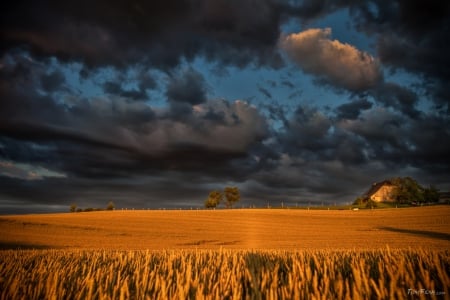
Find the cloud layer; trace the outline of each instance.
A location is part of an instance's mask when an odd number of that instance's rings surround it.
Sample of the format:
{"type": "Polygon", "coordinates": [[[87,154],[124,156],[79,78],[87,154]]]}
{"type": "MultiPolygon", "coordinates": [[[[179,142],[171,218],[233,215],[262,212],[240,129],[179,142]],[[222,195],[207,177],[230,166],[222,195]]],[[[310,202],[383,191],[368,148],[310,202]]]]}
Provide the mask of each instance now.
{"type": "Polygon", "coordinates": [[[171,0],[162,3],[114,1],[66,1],[60,4],[53,1],[34,3],[10,2],[3,4],[0,52],[0,212],[35,210],[65,210],[74,201],[80,206],[101,206],[112,200],[119,207],[200,207],[209,191],[237,184],[243,193],[243,205],[293,204],[350,202],[374,181],[393,176],[412,176],[424,184],[434,184],[444,190],[450,188],[450,132],[448,83],[450,79],[449,43],[441,38],[449,35],[449,5],[441,1],[429,1],[418,6],[414,2],[399,0],[388,4],[384,1],[304,1],[300,3],[278,0],[247,1],[171,0]],[[341,33],[317,26],[316,21],[344,11],[348,16],[347,25],[374,43],[370,53],[344,40],[341,33]],[[223,97],[217,91],[235,77],[232,88],[237,97],[223,97]],[[295,33],[282,32],[291,22],[301,24],[295,33]],[[308,79],[316,84],[312,87],[307,85],[308,79]]]}

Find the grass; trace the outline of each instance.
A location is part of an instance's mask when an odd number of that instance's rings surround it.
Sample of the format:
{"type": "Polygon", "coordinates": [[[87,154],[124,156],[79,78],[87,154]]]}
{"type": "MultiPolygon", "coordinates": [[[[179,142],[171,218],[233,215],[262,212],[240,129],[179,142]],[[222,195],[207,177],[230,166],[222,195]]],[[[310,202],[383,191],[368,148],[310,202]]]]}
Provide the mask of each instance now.
{"type": "Polygon", "coordinates": [[[449,294],[450,268],[450,206],[433,206],[401,209],[367,210],[317,210],[261,209],[198,211],[123,211],[11,216],[0,216],[0,267],[0,299],[389,299],[396,298],[446,298],[449,294]]]}
{"type": "Polygon", "coordinates": [[[450,269],[450,257],[448,252],[437,252],[421,250],[393,250],[386,249],[369,251],[312,251],[290,252],[276,250],[256,251],[209,250],[139,251],[128,251],[38,250],[0,251],[0,299],[213,299],[383,299],[406,298],[410,293],[424,291],[444,296],[449,295],[450,269]]]}

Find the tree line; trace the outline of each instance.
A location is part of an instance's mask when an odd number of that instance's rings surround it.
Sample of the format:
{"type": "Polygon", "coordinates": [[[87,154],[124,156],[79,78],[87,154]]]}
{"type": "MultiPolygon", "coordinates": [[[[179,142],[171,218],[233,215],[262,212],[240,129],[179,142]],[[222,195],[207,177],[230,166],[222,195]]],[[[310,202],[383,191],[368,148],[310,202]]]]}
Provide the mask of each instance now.
{"type": "Polygon", "coordinates": [[[216,208],[220,203],[224,202],[225,207],[228,208],[232,208],[233,205],[240,200],[240,192],[238,188],[236,187],[225,187],[224,191],[223,192],[216,190],[210,192],[208,197],[205,201],[205,208],[216,208]]]}
{"type": "Polygon", "coordinates": [[[395,187],[393,191],[393,198],[397,200],[398,203],[405,204],[417,203],[438,202],[439,200],[439,190],[432,186],[426,188],[420,185],[417,181],[410,177],[405,177],[403,178],[397,177],[390,180],[395,187]]]}
{"type": "MultiPolygon", "coordinates": [[[[439,190],[435,187],[431,185],[428,187],[424,187],[411,177],[395,177],[387,180],[390,184],[394,186],[390,195],[394,202],[399,204],[414,205],[418,205],[426,203],[433,203],[439,201],[439,190]]],[[[368,206],[376,206],[376,202],[367,197],[358,197],[353,204],[356,205],[360,205],[365,203],[368,206]]]]}
{"type": "Polygon", "coordinates": [[[82,208],[78,208],[76,204],[71,204],[70,207],[70,212],[84,212],[97,211],[110,210],[114,210],[115,208],[115,206],[113,202],[111,201],[107,204],[106,208],[93,208],[91,207],[83,209],[82,208]]]}

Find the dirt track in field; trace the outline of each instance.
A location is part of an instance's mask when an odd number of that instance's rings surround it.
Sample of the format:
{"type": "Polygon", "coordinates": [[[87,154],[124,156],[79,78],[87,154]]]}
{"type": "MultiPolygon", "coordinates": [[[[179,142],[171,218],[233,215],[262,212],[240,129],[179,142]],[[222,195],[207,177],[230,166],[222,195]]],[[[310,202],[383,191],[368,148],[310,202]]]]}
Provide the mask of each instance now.
{"type": "Polygon", "coordinates": [[[110,249],[122,249],[126,250],[141,249],[157,250],[166,249],[255,249],[282,249],[286,250],[315,249],[357,249],[365,250],[384,248],[388,246],[393,249],[421,248],[425,249],[444,250],[450,249],[450,206],[434,206],[412,208],[350,211],[274,209],[195,210],[180,211],[160,210],[111,211],[11,216],[0,216],[0,249],[32,248],[36,249],[57,248],[110,249]]]}

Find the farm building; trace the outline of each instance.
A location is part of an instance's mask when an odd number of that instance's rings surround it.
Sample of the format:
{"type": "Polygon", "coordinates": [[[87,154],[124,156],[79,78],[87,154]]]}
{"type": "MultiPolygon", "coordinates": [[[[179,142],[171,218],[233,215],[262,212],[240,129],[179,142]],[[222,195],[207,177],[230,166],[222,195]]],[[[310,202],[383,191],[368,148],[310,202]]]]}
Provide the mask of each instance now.
{"type": "Polygon", "coordinates": [[[384,180],[384,181],[376,183],[373,184],[369,190],[365,193],[363,197],[367,200],[371,200],[377,202],[394,202],[395,200],[393,196],[393,190],[395,186],[392,182],[388,180],[384,180]]]}

